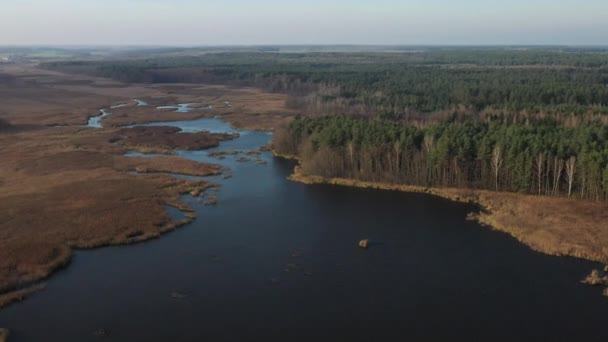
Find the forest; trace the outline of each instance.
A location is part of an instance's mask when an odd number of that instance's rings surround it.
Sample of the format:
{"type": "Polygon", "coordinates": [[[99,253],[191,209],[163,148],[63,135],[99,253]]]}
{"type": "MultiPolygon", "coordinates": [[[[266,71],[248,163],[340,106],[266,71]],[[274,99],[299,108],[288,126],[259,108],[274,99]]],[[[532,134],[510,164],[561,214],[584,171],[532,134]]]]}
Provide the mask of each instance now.
{"type": "Polygon", "coordinates": [[[278,153],[299,156],[304,174],[431,187],[451,187],[483,189],[552,196],[560,196],[601,201],[608,199],[608,126],[598,123],[583,125],[574,128],[566,127],[551,118],[525,124],[515,124],[503,119],[497,119],[487,122],[469,120],[465,122],[445,122],[420,128],[384,119],[354,118],[342,115],[335,115],[315,118],[298,116],[287,128],[275,134],[274,147],[278,153]]]}
{"type": "Polygon", "coordinates": [[[463,187],[606,201],[608,194],[608,49],[551,48],[434,48],[385,52],[278,52],[274,50],[238,52],[227,51],[190,56],[176,56],[120,60],[63,62],[47,63],[44,68],[108,77],[127,82],[160,83],[204,83],[259,87],[268,91],[288,94],[288,106],[302,114],[288,127],[278,131],[275,137],[275,147],[279,152],[300,156],[305,173],[331,177],[341,177],[425,186],[463,187]]]}
{"type": "Polygon", "coordinates": [[[370,53],[330,53],[222,52],[191,56],[167,57],[121,60],[46,63],[44,67],[63,71],[82,72],[129,82],[158,83],[210,83],[260,87],[273,92],[290,94],[289,106],[306,114],[345,113],[398,119],[423,120],[454,113],[473,117],[490,113],[514,113],[538,117],[556,115],[565,121],[573,115],[586,120],[595,120],[608,112],[608,55],[607,51],[591,52],[528,49],[462,49],[458,50],[435,50],[416,52],[370,53]]]}

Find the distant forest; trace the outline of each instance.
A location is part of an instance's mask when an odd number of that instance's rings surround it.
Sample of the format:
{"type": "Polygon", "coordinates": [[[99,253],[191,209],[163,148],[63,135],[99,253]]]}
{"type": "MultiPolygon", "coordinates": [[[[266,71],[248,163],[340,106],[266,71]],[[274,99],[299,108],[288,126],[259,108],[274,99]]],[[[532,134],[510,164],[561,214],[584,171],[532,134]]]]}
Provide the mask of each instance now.
{"type": "Polygon", "coordinates": [[[280,152],[299,155],[306,173],[327,176],[431,186],[465,187],[598,200],[607,200],[608,194],[608,53],[601,49],[575,50],[535,49],[475,49],[471,48],[396,52],[287,53],[267,52],[227,52],[203,54],[198,56],[164,57],[118,61],[59,62],[44,64],[46,68],[108,77],[127,82],[162,83],[210,83],[260,87],[269,91],[289,94],[288,105],[302,113],[290,126],[277,132],[274,145],[280,152]]]}
{"type": "Polygon", "coordinates": [[[214,83],[261,87],[269,91],[291,94],[289,105],[304,112],[317,114],[336,113],[355,113],[370,116],[378,115],[395,119],[428,117],[427,113],[454,112],[476,115],[485,112],[498,112],[589,116],[608,113],[608,53],[564,52],[537,50],[467,50],[391,53],[212,53],[194,57],[174,57],[118,61],[49,63],[44,67],[66,71],[83,72],[129,82],[158,83],[214,83]]]}

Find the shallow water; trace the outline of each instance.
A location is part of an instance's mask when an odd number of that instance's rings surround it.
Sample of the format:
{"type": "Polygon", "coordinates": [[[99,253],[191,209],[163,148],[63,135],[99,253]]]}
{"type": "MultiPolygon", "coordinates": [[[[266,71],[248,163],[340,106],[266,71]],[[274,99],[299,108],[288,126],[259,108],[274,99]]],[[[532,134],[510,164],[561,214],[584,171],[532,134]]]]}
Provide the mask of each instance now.
{"type": "Polygon", "coordinates": [[[100,114],[89,118],[87,126],[89,127],[98,128],[102,128],[101,120],[105,117],[111,114],[111,113],[104,109],[100,109],[100,114]]]}
{"type": "MultiPolygon", "coordinates": [[[[472,207],[425,195],[321,185],[307,186],[285,180],[295,164],[274,158],[264,151],[265,165],[236,161],[237,155],[220,160],[207,156],[210,151],[182,151],[178,154],[196,160],[218,162],[232,170],[232,179],[212,178],[221,185],[217,207],[199,206],[191,196],[183,197],[197,210],[197,221],[161,238],[142,244],[77,252],[71,265],[51,279],[46,290],[36,294],[24,302],[0,311],[0,325],[13,329],[13,341],[99,341],[93,332],[103,327],[109,334],[103,341],[382,341],[386,340],[607,341],[608,331],[605,327],[608,305],[600,290],[577,283],[596,265],[585,261],[541,255],[505,235],[464,219],[472,207]],[[369,250],[358,249],[357,242],[368,237],[373,243],[369,250]]],[[[241,132],[241,138],[223,143],[217,150],[253,150],[268,143],[270,135],[260,132],[241,132]]],[[[186,131],[235,131],[218,119],[205,119],[188,122],[158,124],[179,126],[186,131]]]]}
{"type": "Polygon", "coordinates": [[[169,105],[165,106],[159,106],[155,108],[158,109],[175,109],[174,113],[175,112],[181,113],[185,113],[197,110],[210,110],[214,108],[212,105],[210,105],[202,107],[192,107],[192,105],[197,105],[201,103],[182,103],[184,104],[179,104],[176,106],[169,105]]]}
{"type": "MultiPolygon", "coordinates": [[[[241,148],[256,149],[260,147],[259,144],[265,144],[270,140],[271,134],[264,132],[242,131],[232,128],[229,123],[223,121],[219,118],[204,118],[200,119],[187,121],[159,122],[144,124],[135,126],[173,126],[181,128],[183,133],[190,133],[204,131],[212,133],[239,133],[242,137],[239,139],[223,142],[221,149],[231,149],[231,146],[239,145],[241,148]],[[245,137],[250,136],[260,137],[260,139],[254,139],[254,141],[245,137]]],[[[204,150],[203,152],[208,152],[211,150],[204,150]]]]}

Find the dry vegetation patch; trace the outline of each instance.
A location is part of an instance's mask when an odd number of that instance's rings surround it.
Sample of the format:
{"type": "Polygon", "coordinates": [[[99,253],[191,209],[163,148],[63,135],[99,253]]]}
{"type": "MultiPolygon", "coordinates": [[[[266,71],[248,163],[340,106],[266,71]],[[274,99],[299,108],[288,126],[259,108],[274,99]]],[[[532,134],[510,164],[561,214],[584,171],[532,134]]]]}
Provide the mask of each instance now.
{"type": "Polygon", "coordinates": [[[153,122],[162,122],[215,117],[220,116],[235,127],[241,129],[271,131],[280,126],[288,124],[294,118],[295,112],[286,106],[287,95],[265,92],[261,90],[252,88],[238,88],[222,86],[184,84],[182,85],[153,85],[149,87],[155,91],[170,95],[158,97],[139,97],[150,105],[146,106],[130,106],[111,109],[112,114],[102,120],[103,126],[114,127],[153,122]],[[192,103],[193,110],[188,112],[177,112],[172,109],[157,109],[158,106],[176,106],[181,103],[192,103]],[[206,106],[212,106],[211,110],[206,106]]]}
{"type": "Polygon", "coordinates": [[[86,113],[94,112],[101,102],[108,103],[107,98],[92,94],[71,97],[68,90],[48,88],[35,84],[26,88],[0,89],[0,98],[12,108],[10,114],[0,113],[4,129],[0,137],[0,245],[0,306],[23,298],[36,287],[31,287],[70,261],[73,248],[88,248],[114,244],[133,243],[156,237],[194,219],[194,212],[188,212],[184,220],[174,223],[164,207],[168,205],[186,211],[191,210],[179,200],[181,194],[202,192],[213,184],[202,181],[183,180],[158,173],[171,173],[203,176],[220,174],[221,166],[199,163],[178,157],[130,158],[122,155],[129,150],[153,149],[171,153],[174,148],[201,149],[217,145],[219,141],[232,138],[228,135],[201,133],[191,134],[165,127],[137,129],[93,129],[79,126],[63,127],[33,126],[40,123],[46,124],[49,117],[58,118],[58,122],[81,124],[86,118],[86,113]],[[95,99],[82,105],[88,108],[75,116],[70,110],[82,99],[95,99]],[[32,125],[31,129],[16,129],[7,123],[15,119],[23,125],[32,125]],[[135,176],[128,171],[143,173],[135,176]],[[10,98],[16,92],[20,97],[10,98]]]}
{"type": "MultiPolygon", "coordinates": [[[[106,127],[117,127],[154,122],[164,122],[188,120],[210,117],[223,114],[223,111],[197,110],[186,112],[175,112],[175,110],[168,110],[156,109],[157,106],[166,105],[170,105],[181,101],[173,99],[167,99],[168,102],[162,102],[159,104],[151,104],[144,106],[131,106],[108,109],[112,114],[102,120],[102,124],[106,127]]],[[[146,102],[151,101],[146,98],[146,102]]],[[[156,99],[154,102],[158,102],[156,99]]]]}
{"type": "Polygon", "coordinates": [[[144,175],[131,175],[126,171],[179,173],[202,176],[220,173],[220,166],[203,164],[177,157],[143,158],[131,158],[122,156],[124,149],[114,147],[109,138],[114,131],[85,129],[76,132],[72,130],[48,128],[40,131],[0,135],[0,158],[4,161],[0,166],[0,201],[0,292],[17,291],[4,296],[0,303],[21,299],[24,295],[23,288],[46,277],[69,261],[72,248],[87,248],[113,244],[135,242],[159,236],[163,232],[175,228],[179,223],[173,222],[163,206],[170,205],[186,210],[186,206],[179,202],[180,194],[204,190],[212,185],[206,182],[182,180],[160,174],[144,175]],[[86,150],[81,149],[80,139],[74,139],[74,134],[90,140],[86,150]]]}
{"type": "MultiPolygon", "coordinates": [[[[31,65],[0,66],[0,161],[0,285],[0,306],[24,298],[42,280],[69,262],[73,249],[137,242],[156,237],[193,220],[196,214],[178,199],[182,193],[200,194],[213,185],[203,181],[181,180],[161,173],[170,173],[202,176],[220,174],[220,166],[199,163],[174,156],[146,158],[129,158],[122,155],[129,151],[171,154],[176,149],[202,149],[218,145],[219,141],[235,138],[228,134],[183,133],[172,127],[112,128],[129,124],[190,119],[220,115],[239,127],[271,130],[277,123],[290,120],[291,114],[285,107],[286,96],[267,93],[258,90],[196,85],[129,85],[101,78],[40,70],[31,65]],[[189,113],[156,110],[157,106],[192,102],[214,105],[212,110],[200,108],[189,113]],[[97,129],[85,127],[88,118],[98,114],[100,108],[108,108],[119,104],[126,105],[107,110],[113,114],[101,121],[105,128],[97,129]],[[185,219],[174,223],[164,208],[169,205],[186,212],[185,219]],[[136,106],[135,98],[146,101],[148,106],[136,106]]],[[[206,203],[215,203],[215,196],[207,196],[206,203]]]]}
{"type": "Polygon", "coordinates": [[[96,113],[97,109],[105,105],[118,101],[121,97],[112,95],[100,96],[95,94],[49,86],[48,77],[58,82],[69,82],[69,80],[60,78],[52,74],[44,72],[40,74],[36,73],[30,68],[23,68],[18,66],[0,68],[0,72],[8,72],[15,80],[0,87],[0,97],[2,105],[0,109],[2,118],[14,125],[44,125],[48,126],[59,125],[80,125],[85,124],[89,116],[96,113]]]}
{"type": "Polygon", "coordinates": [[[593,286],[604,285],[608,285],[608,275],[602,274],[602,272],[598,270],[593,270],[586,278],[581,281],[582,283],[593,286]]]}
{"type": "Polygon", "coordinates": [[[183,150],[200,150],[218,146],[221,141],[229,140],[238,137],[238,135],[230,134],[222,134],[202,132],[192,133],[180,133],[180,129],[176,127],[162,126],[157,126],[147,127],[142,126],[138,127],[128,128],[121,129],[113,135],[110,141],[130,149],[146,148],[170,150],[180,149],[183,150]]]}
{"type": "Polygon", "coordinates": [[[0,328],[0,342],[4,342],[8,341],[9,335],[10,335],[10,331],[8,329],[0,328]]]}

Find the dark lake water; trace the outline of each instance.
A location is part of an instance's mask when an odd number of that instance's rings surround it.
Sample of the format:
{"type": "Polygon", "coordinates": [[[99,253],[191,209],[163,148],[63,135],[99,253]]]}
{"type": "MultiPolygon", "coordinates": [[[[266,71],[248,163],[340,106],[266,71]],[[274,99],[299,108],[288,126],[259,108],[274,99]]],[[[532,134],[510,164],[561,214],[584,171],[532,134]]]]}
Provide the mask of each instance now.
{"type": "MultiPolygon", "coordinates": [[[[425,195],[319,185],[307,186],[285,180],[295,164],[263,154],[266,165],[236,161],[233,156],[219,162],[233,170],[232,179],[211,178],[221,184],[218,206],[205,208],[186,196],[198,213],[197,221],[159,239],[142,244],[77,252],[71,266],[52,277],[46,289],[23,302],[0,311],[0,325],[12,329],[11,341],[455,341],[608,341],[608,301],[601,296],[601,288],[588,287],[578,283],[596,264],[573,259],[547,256],[531,251],[508,236],[464,219],[472,207],[425,195]],[[368,238],[375,242],[368,251],[357,247],[358,240],[368,238]],[[101,339],[92,332],[104,328],[109,335],[101,339]]],[[[241,138],[223,143],[219,149],[257,149],[272,137],[262,132],[242,132],[241,138]]],[[[230,128],[215,118],[183,123],[186,130],[207,129],[219,132],[230,128]]],[[[207,156],[208,151],[180,152],[185,157],[203,161],[218,161],[207,156]]]]}

